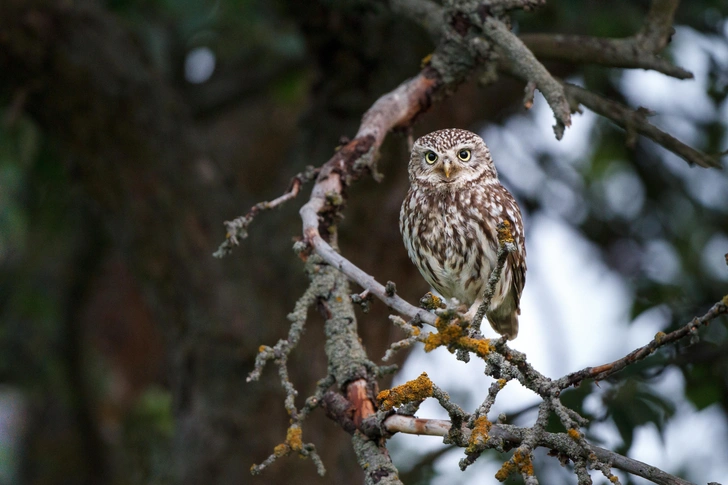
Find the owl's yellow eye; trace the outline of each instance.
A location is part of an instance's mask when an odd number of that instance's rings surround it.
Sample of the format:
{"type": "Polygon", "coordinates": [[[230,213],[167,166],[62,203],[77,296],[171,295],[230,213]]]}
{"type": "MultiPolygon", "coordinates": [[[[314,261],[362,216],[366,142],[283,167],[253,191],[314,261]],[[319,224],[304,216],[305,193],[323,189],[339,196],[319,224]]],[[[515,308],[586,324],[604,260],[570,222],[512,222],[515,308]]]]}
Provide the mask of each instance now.
{"type": "Polygon", "coordinates": [[[463,149],[458,152],[458,158],[461,160],[466,162],[470,160],[471,156],[471,151],[467,149],[463,149]]]}
{"type": "Polygon", "coordinates": [[[436,162],[438,159],[438,155],[432,151],[428,151],[425,156],[425,159],[428,164],[432,164],[436,162]]]}

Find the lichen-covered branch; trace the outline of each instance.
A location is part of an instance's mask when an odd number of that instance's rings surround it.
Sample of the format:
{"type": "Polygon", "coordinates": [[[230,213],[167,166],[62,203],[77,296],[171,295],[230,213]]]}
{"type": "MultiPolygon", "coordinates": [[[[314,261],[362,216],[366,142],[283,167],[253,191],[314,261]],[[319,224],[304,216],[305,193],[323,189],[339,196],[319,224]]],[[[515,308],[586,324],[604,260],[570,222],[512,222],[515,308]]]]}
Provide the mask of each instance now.
{"type": "MultiPolygon", "coordinates": [[[[483,347],[474,339],[465,336],[463,328],[442,318],[443,312],[437,322],[438,334],[431,334],[424,339],[427,350],[444,344],[452,351],[459,347],[474,351],[487,348],[487,352],[478,354],[486,361],[487,372],[504,376],[492,384],[486,399],[473,415],[464,417],[456,412],[457,420],[450,421],[421,419],[403,415],[381,416],[384,420],[379,426],[390,433],[401,432],[442,436],[450,443],[466,448],[466,458],[461,461],[463,468],[472,463],[483,449],[493,448],[502,451],[505,443],[518,448],[501,469],[498,478],[504,479],[513,472],[520,472],[526,482],[536,483],[530,468],[530,453],[535,447],[542,446],[557,451],[571,460],[579,483],[587,483],[588,475],[583,472],[589,468],[598,470],[612,483],[620,483],[611,472],[612,466],[662,485],[686,485],[690,483],[656,468],[595,446],[587,442],[579,427],[585,424],[585,420],[572,410],[562,405],[558,398],[560,391],[585,379],[603,379],[652,354],[660,347],[695,334],[698,329],[720,316],[728,313],[728,295],[701,317],[697,317],[685,326],[668,334],[660,333],[648,344],[635,350],[623,358],[609,364],[581,370],[554,381],[542,376],[525,362],[525,357],[499,343],[483,347]],[[492,423],[486,418],[497,394],[510,378],[515,378],[543,398],[537,420],[531,428],[524,428],[492,423]],[[568,432],[559,434],[545,432],[546,421],[551,413],[555,413],[568,432]],[[454,433],[453,426],[459,428],[454,433]]],[[[396,405],[404,406],[410,398],[421,401],[428,393],[413,393],[413,389],[420,387],[414,381],[401,387],[396,405]]],[[[448,409],[447,399],[441,397],[437,400],[448,409]]],[[[437,389],[432,383],[428,389],[437,389]]]]}
{"type": "MultiPolygon", "coordinates": [[[[613,467],[643,478],[660,485],[695,485],[688,481],[667,473],[658,468],[597,446],[592,445],[591,450],[599,462],[610,463],[613,467]]],[[[410,434],[424,435],[445,437],[450,435],[452,424],[449,420],[424,419],[397,414],[384,418],[383,427],[389,433],[400,432],[410,434]]],[[[552,433],[544,431],[536,441],[535,445],[559,452],[565,456],[581,459],[585,465],[589,459],[584,450],[579,447],[567,433],[552,433]]],[[[519,447],[530,434],[530,428],[525,428],[512,425],[493,423],[488,430],[488,441],[501,446],[519,447]]],[[[471,441],[474,431],[463,425],[460,432],[466,441],[471,441]]]]}

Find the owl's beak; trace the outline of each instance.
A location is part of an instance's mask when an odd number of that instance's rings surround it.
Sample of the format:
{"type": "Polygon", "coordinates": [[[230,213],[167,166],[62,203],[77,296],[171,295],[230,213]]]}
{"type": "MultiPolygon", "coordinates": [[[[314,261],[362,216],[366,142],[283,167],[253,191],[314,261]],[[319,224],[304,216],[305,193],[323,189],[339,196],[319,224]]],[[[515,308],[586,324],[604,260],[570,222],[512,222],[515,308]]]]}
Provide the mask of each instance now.
{"type": "Polygon", "coordinates": [[[450,177],[451,169],[451,165],[449,161],[445,161],[443,165],[443,170],[446,177],[447,178],[449,179],[450,177]]]}

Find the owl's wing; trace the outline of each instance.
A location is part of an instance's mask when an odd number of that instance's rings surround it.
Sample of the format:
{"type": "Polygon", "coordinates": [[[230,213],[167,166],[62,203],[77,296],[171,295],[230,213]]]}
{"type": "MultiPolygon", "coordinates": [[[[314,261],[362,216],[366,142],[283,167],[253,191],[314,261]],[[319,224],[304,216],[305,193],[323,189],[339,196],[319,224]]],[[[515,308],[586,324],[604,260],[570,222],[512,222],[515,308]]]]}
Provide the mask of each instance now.
{"type": "Polygon", "coordinates": [[[512,195],[504,187],[500,186],[501,192],[500,196],[502,201],[500,219],[503,220],[508,220],[511,226],[511,232],[516,245],[516,251],[509,254],[506,263],[510,268],[512,276],[511,293],[515,303],[518,314],[520,314],[520,298],[525,284],[526,272],[526,255],[524,231],[520,209],[512,195]]]}
{"type": "Polygon", "coordinates": [[[514,298],[518,314],[520,314],[520,297],[525,284],[526,273],[525,252],[525,248],[518,247],[518,252],[508,254],[507,264],[510,266],[512,275],[512,294],[514,298]]]}

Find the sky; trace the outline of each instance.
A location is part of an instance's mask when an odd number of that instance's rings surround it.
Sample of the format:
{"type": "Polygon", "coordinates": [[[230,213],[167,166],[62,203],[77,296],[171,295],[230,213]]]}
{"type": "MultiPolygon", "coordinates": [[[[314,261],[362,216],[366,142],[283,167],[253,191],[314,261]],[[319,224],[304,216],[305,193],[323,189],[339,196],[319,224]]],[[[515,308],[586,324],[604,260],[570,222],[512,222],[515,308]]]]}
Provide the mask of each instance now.
{"type": "MultiPolygon", "coordinates": [[[[511,343],[512,347],[527,354],[530,364],[552,379],[585,367],[612,361],[647,343],[669,322],[670,314],[663,308],[652,309],[629,321],[633,292],[620,275],[603,264],[597,248],[565,222],[578,220],[582,209],[578,195],[562,182],[549,179],[533,155],[544,151],[560,162],[567,177],[578,177],[578,166],[589,158],[589,139],[597,118],[593,113],[576,114],[562,141],[555,140],[552,129],[553,115],[540,94],[531,110],[500,125],[487,125],[481,133],[492,153],[502,181],[516,192],[527,195],[540,192],[546,209],[526,219],[528,279],[523,294],[519,337],[511,343]]],[[[671,472],[678,472],[697,483],[728,482],[728,427],[725,416],[716,405],[699,411],[682,397],[685,384],[682,374],[673,368],[649,385],[677,407],[675,417],[667,422],[662,438],[653,424],[638,428],[629,456],[671,472]]],[[[688,144],[698,143],[703,135],[692,124],[696,116],[721,118],[728,125],[728,102],[716,111],[705,94],[709,58],[728,68],[728,21],[722,38],[704,36],[686,27],[678,27],[673,38],[673,53],[676,63],[694,72],[695,80],[681,81],[651,71],[625,70],[621,82],[631,106],[659,107],[660,112],[650,120],[688,144]]],[[[492,379],[483,374],[482,361],[459,362],[442,347],[426,355],[421,346],[414,350],[395,379],[394,386],[415,378],[423,371],[465,409],[472,411],[485,396],[492,379]]],[[[701,204],[728,209],[728,177],[723,173],[692,168],[667,150],[659,151],[666,168],[680,175],[701,204]]],[[[498,483],[493,477],[506,457],[493,460],[481,459],[463,474],[457,465],[464,452],[456,448],[437,462],[435,484],[498,483]]],[[[611,211],[638,211],[645,197],[640,181],[628,172],[616,171],[604,185],[605,202],[611,211]]],[[[405,471],[413,456],[443,448],[442,438],[398,435],[390,441],[394,462],[405,471]]],[[[652,278],[668,280],[680,268],[668,245],[656,240],[648,246],[648,259],[644,269],[652,278]]],[[[500,394],[490,415],[493,420],[500,412],[513,413],[541,401],[536,395],[516,383],[509,383],[500,394]]],[[[728,282],[728,272],[716,264],[728,250],[728,235],[716,234],[704,248],[704,263],[723,280],[728,282]]],[[[592,429],[608,448],[621,444],[621,437],[612,423],[593,424],[592,429]]],[[[432,398],[422,405],[417,417],[447,419],[447,415],[432,398]]],[[[546,484],[557,479],[576,484],[576,477],[568,470],[549,466],[546,484]]],[[[597,395],[586,400],[587,410],[598,413],[602,405],[597,395]]],[[[517,424],[529,426],[535,421],[535,411],[522,416],[517,424]]],[[[636,477],[634,483],[652,483],[636,477]]]]}

